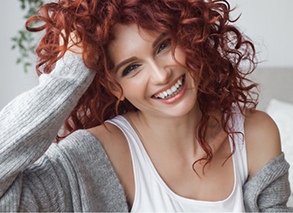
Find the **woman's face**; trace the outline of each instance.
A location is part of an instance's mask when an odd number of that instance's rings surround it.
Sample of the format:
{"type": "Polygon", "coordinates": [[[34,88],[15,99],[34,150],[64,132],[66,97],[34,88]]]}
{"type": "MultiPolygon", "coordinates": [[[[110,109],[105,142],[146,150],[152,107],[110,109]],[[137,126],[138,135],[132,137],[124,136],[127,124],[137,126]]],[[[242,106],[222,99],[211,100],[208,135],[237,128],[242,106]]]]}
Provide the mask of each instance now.
{"type": "MultiPolygon", "coordinates": [[[[114,77],[123,89],[123,97],[127,99],[138,109],[143,113],[155,116],[180,116],[188,114],[195,106],[197,94],[194,81],[187,70],[176,62],[172,57],[170,36],[154,31],[150,31],[140,28],[135,24],[128,25],[116,24],[114,27],[115,40],[109,46],[109,52],[114,64],[114,68],[113,73],[114,77]]],[[[178,45],[175,51],[175,57],[180,64],[185,64],[185,55],[178,45]]],[[[119,99],[121,92],[117,90],[113,92],[119,99]]]]}

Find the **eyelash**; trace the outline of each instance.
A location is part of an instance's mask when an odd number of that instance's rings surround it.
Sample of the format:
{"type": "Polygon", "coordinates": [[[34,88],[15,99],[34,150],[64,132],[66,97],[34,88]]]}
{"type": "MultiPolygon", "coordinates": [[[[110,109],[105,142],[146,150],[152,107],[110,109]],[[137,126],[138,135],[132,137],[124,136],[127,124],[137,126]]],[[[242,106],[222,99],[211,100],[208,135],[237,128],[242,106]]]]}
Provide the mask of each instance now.
{"type": "Polygon", "coordinates": [[[130,65],[124,69],[122,73],[122,77],[127,75],[127,74],[131,72],[140,66],[142,65],[139,64],[132,64],[130,65]]]}
{"type": "MultiPolygon", "coordinates": [[[[134,70],[141,66],[141,64],[132,64],[128,66],[123,70],[122,74],[122,78],[123,77],[127,75],[134,70]]],[[[164,40],[159,46],[157,52],[157,54],[164,50],[166,48],[170,46],[171,44],[171,38],[164,40]]]]}
{"type": "Polygon", "coordinates": [[[163,50],[171,45],[171,38],[165,40],[159,45],[157,53],[159,53],[163,50]],[[164,44],[165,46],[162,48],[162,47],[164,44]]]}

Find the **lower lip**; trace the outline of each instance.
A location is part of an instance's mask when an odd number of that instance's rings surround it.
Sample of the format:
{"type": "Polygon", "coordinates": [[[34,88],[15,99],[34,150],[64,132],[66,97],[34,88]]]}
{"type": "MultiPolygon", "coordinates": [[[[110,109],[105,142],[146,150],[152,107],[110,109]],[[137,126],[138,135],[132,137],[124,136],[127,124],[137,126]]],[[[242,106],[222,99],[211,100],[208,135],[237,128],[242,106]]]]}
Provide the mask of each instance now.
{"type": "Polygon", "coordinates": [[[176,102],[185,94],[187,86],[186,77],[186,76],[185,74],[184,81],[184,85],[180,92],[174,96],[167,99],[156,99],[155,97],[155,100],[159,101],[165,104],[172,104],[176,102]]]}

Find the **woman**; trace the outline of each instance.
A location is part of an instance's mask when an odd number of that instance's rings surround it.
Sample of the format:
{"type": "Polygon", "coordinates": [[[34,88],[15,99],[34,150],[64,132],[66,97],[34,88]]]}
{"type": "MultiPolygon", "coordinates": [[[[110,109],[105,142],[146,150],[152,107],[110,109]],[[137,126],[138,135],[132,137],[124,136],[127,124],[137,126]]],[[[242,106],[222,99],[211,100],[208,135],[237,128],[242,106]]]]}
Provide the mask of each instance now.
{"type": "Polygon", "coordinates": [[[46,29],[46,33],[37,49],[39,60],[37,68],[40,78],[40,85],[16,98],[2,110],[0,122],[1,128],[0,163],[0,207],[1,211],[183,211],[291,211],[285,206],[290,193],[288,179],[288,165],[281,152],[279,134],[274,122],[265,114],[255,109],[257,102],[251,89],[257,86],[245,77],[255,69],[255,53],[253,45],[231,24],[229,4],[225,1],[182,0],[154,1],[124,0],[79,0],[73,1],[61,0],[56,3],[47,4],[40,9],[40,15],[29,19],[28,23],[37,19],[45,22],[44,26],[28,30],[35,31],[46,29]],[[240,65],[248,61],[251,66],[246,72],[240,65]],[[64,122],[62,135],[55,137],[64,122]],[[51,144],[55,139],[60,142],[51,144]]]}

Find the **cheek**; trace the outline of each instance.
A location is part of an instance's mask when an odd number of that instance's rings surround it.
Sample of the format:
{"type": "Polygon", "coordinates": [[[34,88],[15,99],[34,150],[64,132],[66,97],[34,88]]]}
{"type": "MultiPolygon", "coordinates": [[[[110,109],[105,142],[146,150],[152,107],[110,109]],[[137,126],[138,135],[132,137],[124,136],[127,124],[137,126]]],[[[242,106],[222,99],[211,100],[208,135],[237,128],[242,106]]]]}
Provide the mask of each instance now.
{"type": "Polygon", "coordinates": [[[131,102],[136,101],[145,97],[147,93],[147,85],[145,81],[146,80],[141,80],[137,79],[135,80],[127,81],[122,85],[123,91],[124,96],[131,102]]]}
{"type": "Polygon", "coordinates": [[[138,110],[143,111],[147,105],[147,90],[145,84],[139,84],[135,83],[135,84],[128,83],[123,89],[123,93],[125,98],[126,99],[134,106],[138,109],[138,110]]]}

